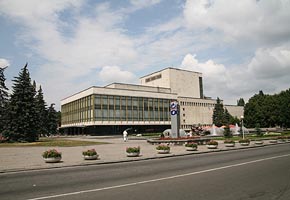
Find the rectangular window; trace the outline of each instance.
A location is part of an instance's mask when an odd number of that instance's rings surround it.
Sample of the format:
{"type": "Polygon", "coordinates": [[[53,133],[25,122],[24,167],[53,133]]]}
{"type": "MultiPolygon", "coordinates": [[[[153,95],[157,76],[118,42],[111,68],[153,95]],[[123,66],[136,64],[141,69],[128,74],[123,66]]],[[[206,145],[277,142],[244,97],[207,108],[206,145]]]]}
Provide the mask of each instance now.
{"type": "Polygon", "coordinates": [[[139,121],[143,121],[144,117],[143,119],[143,113],[144,109],[143,104],[143,98],[141,97],[138,98],[139,100],[138,99],[139,103],[139,121]]]}
{"type": "Polygon", "coordinates": [[[154,109],[154,121],[159,121],[158,105],[158,99],[154,99],[153,107],[154,109]]]}
{"type": "Polygon", "coordinates": [[[103,109],[108,109],[108,97],[104,95],[102,97],[101,95],[102,109],[105,110],[103,109]]]}
{"type": "Polygon", "coordinates": [[[113,121],[115,116],[113,115],[115,114],[114,109],[114,96],[109,96],[109,119],[107,120],[113,121]]]}
{"type": "Polygon", "coordinates": [[[99,95],[95,95],[95,104],[101,104],[101,100],[99,99],[101,99],[99,95]]]}
{"type": "Polygon", "coordinates": [[[153,99],[151,98],[149,99],[148,100],[148,106],[150,118],[150,121],[153,121],[154,119],[153,104],[153,99]]]}
{"type": "Polygon", "coordinates": [[[126,97],[121,97],[121,119],[122,121],[126,121],[126,97]]]}
{"type": "Polygon", "coordinates": [[[115,120],[118,121],[120,120],[120,98],[121,97],[117,96],[115,98],[115,120]]]}

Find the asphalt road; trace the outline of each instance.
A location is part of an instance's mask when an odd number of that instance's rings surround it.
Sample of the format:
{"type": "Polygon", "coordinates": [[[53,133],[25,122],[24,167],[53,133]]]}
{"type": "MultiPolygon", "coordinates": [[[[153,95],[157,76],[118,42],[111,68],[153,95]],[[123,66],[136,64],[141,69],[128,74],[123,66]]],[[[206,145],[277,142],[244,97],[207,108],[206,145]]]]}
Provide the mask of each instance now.
{"type": "Polygon", "coordinates": [[[62,200],[67,199],[72,200],[87,199],[112,199],[116,200],[131,199],[151,200],[156,199],[164,199],[169,200],[173,199],[222,200],[245,200],[249,199],[278,200],[290,200],[290,144],[281,144],[272,146],[234,151],[209,153],[204,154],[149,160],[124,163],[77,167],[68,167],[59,169],[39,170],[23,172],[0,174],[0,199],[4,200],[8,199],[15,200],[21,199],[26,200],[31,199],[35,200],[40,199],[62,200]]]}

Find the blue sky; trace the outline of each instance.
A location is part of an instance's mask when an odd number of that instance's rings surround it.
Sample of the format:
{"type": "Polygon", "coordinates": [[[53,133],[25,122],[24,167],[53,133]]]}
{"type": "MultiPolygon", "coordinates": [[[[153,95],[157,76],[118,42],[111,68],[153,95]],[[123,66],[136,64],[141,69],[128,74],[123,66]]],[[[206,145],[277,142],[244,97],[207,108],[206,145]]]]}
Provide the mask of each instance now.
{"type": "Polygon", "coordinates": [[[245,0],[241,1],[223,0],[121,0],[102,1],[86,0],[0,0],[0,67],[9,66],[5,71],[7,80],[6,84],[11,88],[13,77],[17,76],[21,68],[28,62],[32,79],[42,86],[47,104],[56,103],[59,110],[60,100],[90,86],[103,86],[113,82],[117,82],[139,84],[139,78],[149,73],[168,67],[173,67],[196,71],[203,73],[205,95],[215,98],[219,97],[224,100],[224,104],[236,104],[237,99],[242,98],[247,99],[262,90],[266,93],[273,94],[289,88],[290,72],[290,0],[245,0]]]}

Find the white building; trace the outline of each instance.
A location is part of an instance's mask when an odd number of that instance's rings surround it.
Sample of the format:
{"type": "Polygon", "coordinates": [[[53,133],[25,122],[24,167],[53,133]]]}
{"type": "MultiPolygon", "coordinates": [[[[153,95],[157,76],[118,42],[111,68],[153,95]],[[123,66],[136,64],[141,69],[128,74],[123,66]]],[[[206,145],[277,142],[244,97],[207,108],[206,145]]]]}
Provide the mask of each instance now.
{"type": "MultiPolygon", "coordinates": [[[[140,132],[160,132],[170,127],[171,122],[169,108],[170,102],[174,100],[178,101],[180,105],[180,120],[181,128],[186,129],[190,129],[192,125],[212,125],[213,109],[217,100],[204,98],[203,91],[202,75],[201,73],[173,68],[167,68],[139,78],[141,85],[113,83],[104,87],[92,87],[66,98],[61,101],[62,123],[61,129],[68,134],[111,134],[120,133],[127,128],[131,128],[135,131],[140,132]]],[[[243,115],[243,107],[237,106],[225,106],[233,116],[239,116],[243,115]]]]}

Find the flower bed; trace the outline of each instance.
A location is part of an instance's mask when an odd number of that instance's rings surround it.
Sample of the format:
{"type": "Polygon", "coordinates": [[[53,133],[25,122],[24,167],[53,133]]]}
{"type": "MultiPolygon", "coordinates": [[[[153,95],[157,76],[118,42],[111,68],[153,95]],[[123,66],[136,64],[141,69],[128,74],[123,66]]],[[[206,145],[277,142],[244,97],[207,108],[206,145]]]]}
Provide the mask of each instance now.
{"type": "Polygon", "coordinates": [[[173,138],[169,137],[159,138],[159,140],[180,140],[195,139],[200,139],[200,137],[198,136],[193,136],[191,137],[183,137],[173,138]]]}
{"type": "Polygon", "coordinates": [[[157,152],[161,154],[165,154],[170,152],[170,146],[166,145],[158,145],[156,148],[157,152]]]}
{"type": "Polygon", "coordinates": [[[211,141],[207,142],[207,144],[206,144],[208,149],[216,149],[218,146],[218,142],[214,140],[209,140],[211,141]]]}
{"type": "Polygon", "coordinates": [[[128,147],[126,148],[126,152],[128,157],[134,157],[139,156],[140,152],[140,147],[139,146],[137,147],[128,147]]]}
{"type": "Polygon", "coordinates": [[[244,146],[248,146],[250,144],[250,140],[248,139],[243,139],[239,140],[240,145],[244,146]]]}
{"type": "Polygon", "coordinates": [[[185,144],[186,150],[188,151],[192,151],[197,150],[198,146],[198,144],[194,142],[189,142],[185,144]]]}
{"type": "Polygon", "coordinates": [[[83,155],[85,160],[94,160],[98,158],[98,155],[95,149],[88,149],[90,150],[83,151],[82,154],[83,155]]]}
{"type": "Polygon", "coordinates": [[[235,145],[235,141],[230,139],[228,139],[224,141],[225,146],[228,147],[234,147],[235,145]]]}
{"type": "Polygon", "coordinates": [[[197,143],[193,142],[188,142],[190,143],[185,144],[185,147],[195,147],[196,148],[198,146],[197,143]]]}
{"type": "Polygon", "coordinates": [[[97,155],[97,153],[95,149],[88,149],[90,150],[83,151],[82,154],[84,156],[92,156],[97,155]]]}
{"type": "Polygon", "coordinates": [[[170,146],[166,145],[159,145],[155,148],[158,150],[170,150],[170,146]]]}
{"type": "Polygon", "coordinates": [[[48,163],[52,163],[59,162],[61,160],[62,156],[61,152],[60,152],[55,149],[50,149],[52,150],[48,150],[44,152],[43,151],[42,157],[43,157],[45,162],[48,163]]]}
{"type": "Polygon", "coordinates": [[[45,158],[53,158],[60,157],[61,159],[62,155],[60,151],[59,153],[56,149],[50,149],[52,150],[48,150],[44,152],[43,151],[42,157],[45,158]]]}
{"type": "Polygon", "coordinates": [[[140,147],[139,146],[137,147],[127,147],[126,150],[127,153],[140,153],[140,147]]]}

